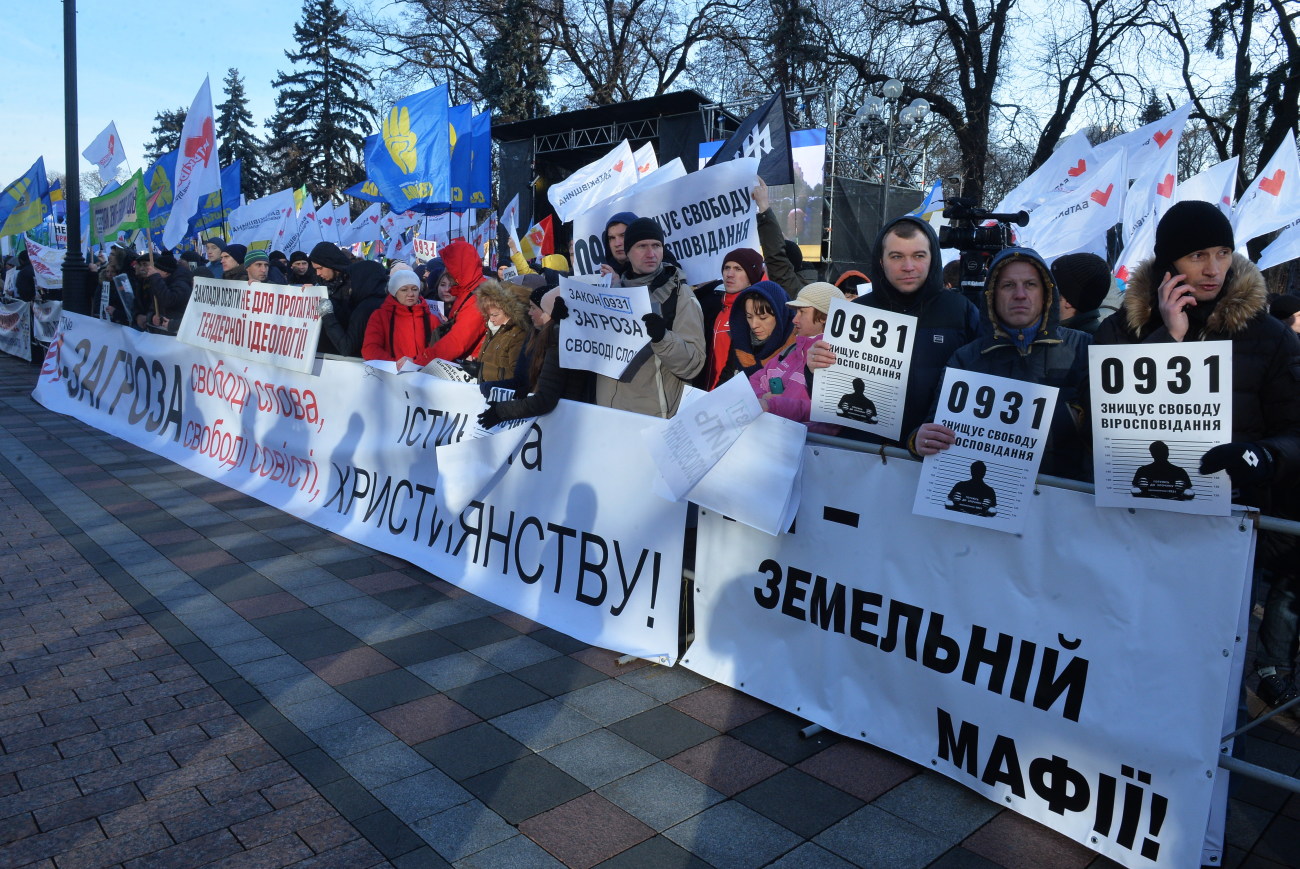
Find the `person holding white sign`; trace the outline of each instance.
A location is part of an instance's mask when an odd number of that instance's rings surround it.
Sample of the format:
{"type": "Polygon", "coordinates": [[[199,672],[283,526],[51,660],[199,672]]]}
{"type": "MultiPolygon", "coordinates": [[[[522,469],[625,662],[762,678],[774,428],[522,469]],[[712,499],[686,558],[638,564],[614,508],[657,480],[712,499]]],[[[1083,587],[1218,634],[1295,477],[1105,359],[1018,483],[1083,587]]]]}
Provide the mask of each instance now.
{"type": "MultiPolygon", "coordinates": [[[[1226,471],[1234,487],[1234,502],[1271,510],[1277,495],[1288,496],[1300,469],[1300,339],[1285,325],[1271,316],[1264,278],[1253,262],[1235,252],[1235,236],[1229,219],[1212,203],[1187,199],[1170,207],[1157,224],[1154,256],[1138,266],[1128,284],[1123,309],[1104,320],[1096,335],[1097,344],[1132,344],[1194,340],[1228,340],[1232,346],[1232,440],[1209,449],[1200,460],[1201,474],[1226,471]]],[[[1296,593],[1300,582],[1292,559],[1272,579],[1254,663],[1260,682],[1255,692],[1269,705],[1279,705],[1298,695],[1293,675],[1300,624],[1296,593]]],[[[1264,557],[1279,544],[1273,535],[1262,533],[1260,544],[1264,557]]],[[[1295,516],[1282,497],[1283,515],[1295,516]]]]}
{"type": "MultiPolygon", "coordinates": [[[[937,235],[929,223],[914,217],[901,217],[883,226],[874,247],[871,274],[871,292],[856,299],[855,303],[918,317],[917,336],[913,348],[901,427],[904,436],[925,421],[949,359],[956,350],[978,337],[980,316],[975,306],[960,294],[943,289],[942,262],[937,235]]],[[[809,368],[814,371],[835,364],[835,354],[829,343],[819,340],[809,352],[809,368]]],[[[846,429],[845,436],[881,443],[882,437],[846,429]]]]}
{"type": "MultiPolygon", "coordinates": [[[[1049,268],[1039,255],[1029,248],[1009,247],[997,254],[991,262],[984,296],[989,327],[981,338],[961,348],[948,362],[948,367],[1057,387],[1059,391],[1048,433],[1041,471],[1046,474],[1084,480],[1091,469],[1082,427],[1084,390],[1088,372],[1088,348],[1092,342],[1088,334],[1059,326],[1056,286],[1049,268]]],[[[909,447],[916,455],[929,456],[951,447],[958,434],[943,424],[927,422],[919,426],[909,440],[909,447]]]]}
{"type": "Polygon", "coordinates": [[[680,268],[664,261],[664,234],[653,219],[639,218],[628,225],[623,238],[629,261],[629,273],[616,281],[616,286],[645,286],[649,290],[653,311],[642,318],[649,336],[651,353],[631,363],[621,379],[596,375],[596,403],[603,406],[667,418],[675,414],[686,384],[699,374],[705,363],[705,340],[701,308],[680,268]]]}

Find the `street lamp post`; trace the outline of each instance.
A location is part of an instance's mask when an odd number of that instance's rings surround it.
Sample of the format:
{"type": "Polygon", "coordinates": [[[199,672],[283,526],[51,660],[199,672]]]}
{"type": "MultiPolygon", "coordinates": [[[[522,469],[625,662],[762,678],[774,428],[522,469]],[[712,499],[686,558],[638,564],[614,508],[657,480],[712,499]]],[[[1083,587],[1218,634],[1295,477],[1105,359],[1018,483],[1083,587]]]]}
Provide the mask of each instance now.
{"type": "Polygon", "coordinates": [[[903,83],[891,77],[882,87],[883,97],[874,95],[868,96],[855,117],[864,123],[870,120],[875,120],[885,125],[883,188],[880,214],[882,227],[888,218],[890,189],[894,167],[894,132],[895,122],[905,125],[920,124],[930,112],[929,102],[917,97],[908,106],[898,109],[898,104],[904,89],[903,83]]]}
{"type": "Polygon", "coordinates": [[[64,0],[64,36],[65,160],[66,164],[65,195],[67,214],[67,247],[63,265],[63,303],[65,310],[82,314],[90,314],[89,295],[86,288],[88,271],[86,262],[82,254],[79,173],[76,29],[76,0],[64,0]]]}

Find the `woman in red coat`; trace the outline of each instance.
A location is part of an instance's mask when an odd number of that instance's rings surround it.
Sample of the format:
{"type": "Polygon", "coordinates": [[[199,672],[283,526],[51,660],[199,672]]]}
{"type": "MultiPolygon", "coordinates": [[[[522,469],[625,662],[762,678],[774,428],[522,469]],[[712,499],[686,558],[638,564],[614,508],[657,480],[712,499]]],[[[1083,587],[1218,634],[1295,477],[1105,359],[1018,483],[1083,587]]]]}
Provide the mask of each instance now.
{"type": "Polygon", "coordinates": [[[395,361],[399,370],[410,364],[423,366],[436,357],[430,345],[437,323],[421,296],[419,277],[410,269],[399,269],[390,276],[388,284],[389,295],[380,308],[373,313],[367,325],[362,353],[363,359],[395,361]]]}

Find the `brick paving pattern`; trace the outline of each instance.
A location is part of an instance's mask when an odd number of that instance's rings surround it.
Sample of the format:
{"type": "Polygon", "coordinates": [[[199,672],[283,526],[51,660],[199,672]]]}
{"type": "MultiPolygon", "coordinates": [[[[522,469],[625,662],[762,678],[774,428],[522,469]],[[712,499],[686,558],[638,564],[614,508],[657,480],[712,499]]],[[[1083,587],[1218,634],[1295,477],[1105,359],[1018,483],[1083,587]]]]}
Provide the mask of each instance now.
{"type": "MultiPolygon", "coordinates": [[[[158,457],[38,406],[29,398],[36,367],[0,356],[0,817],[0,867],[550,867],[1105,867],[1108,860],[907,760],[830,733],[802,740],[800,719],[682,669],[629,663],[469,595],[419,568],[332,535],[158,457]]],[[[1267,868],[1300,863],[1300,797],[1238,778],[1231,797],[1225,865],[1267,868]]],[[[1285,718],[1242,741],[1241,756],[1293,775],[1300,771],[1300,724],[1285,718]]]]}

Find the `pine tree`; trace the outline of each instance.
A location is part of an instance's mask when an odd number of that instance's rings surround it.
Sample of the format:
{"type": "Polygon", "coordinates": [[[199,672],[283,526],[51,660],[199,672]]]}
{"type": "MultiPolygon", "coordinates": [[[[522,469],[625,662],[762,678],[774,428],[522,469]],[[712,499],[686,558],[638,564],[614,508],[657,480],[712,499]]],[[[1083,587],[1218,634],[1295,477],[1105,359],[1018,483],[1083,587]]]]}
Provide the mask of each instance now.
{"type": "Polygon", "coordinates": [[[544,102],[544,93],[549,90],[549,75],[542,61],[541,35],[531,21],[528,0],[506,0],[499,14],[495,17],[496,35],[483,48],[483,72],[479,83],[481,95],[500,123],[534,118],[550,113],[544,102]]]}
{"type": "Polygon", "coordinates": [[[372,131],[373,108],[361,100],[359,88],[367,73],[350,59],[358,54],[354,42],[346,35],[347,17],[332,0],[305,0],[302,21],[294,27],[294,37],[299,47],[297,52],[285,51],[286,57],[300,69],[290,73],[279,73],[273,85],[278,91],[275,116],[267,123],[272,135],[266,147],[280,184],[296,187],[305,184],[314,197],[321,198],[350,185],[362,177],[361,158],[364,136],[372,131]]]}
{"type": "Polygon", "coordinates": [[[230,166],[237,160],[241,161],[240,174],[240,191],[248,200],[266,194],[265,173],[263,167],[263,144],[252,131],[253,119],[248,109],[243,80],[236,68],[229,68],[223,83],[226,101],[217,106],[217,137],[220,144],[218,151],[220,163],[224,167],[230,166]]]}
{"type": "Polygon", "coordinates": [[[149,161],[155,161],[163,154],[173,151],[179,147],[181,134],[188,109],[182,106],[174,110],[163,110],[155,115],[155,124],[151,131],[155,138],[145,146],[145,159],[149,161]]]}

